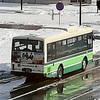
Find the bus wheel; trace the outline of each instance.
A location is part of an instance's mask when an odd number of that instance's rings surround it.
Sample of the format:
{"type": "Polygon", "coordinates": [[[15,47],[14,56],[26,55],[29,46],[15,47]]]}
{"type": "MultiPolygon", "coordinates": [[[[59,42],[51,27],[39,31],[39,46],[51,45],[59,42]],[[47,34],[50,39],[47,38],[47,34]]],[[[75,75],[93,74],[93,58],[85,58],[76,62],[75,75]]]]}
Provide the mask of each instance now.
{"type": "Polygon", "coordinates": [[[58,86],[57,84],[57,93],[62,94],[60,93],[64,93],[63,92],[64,85],[63,84],[59,84],[58,86]]]}
{"type": "Polygon", "coordinates": [[[82,64],[82,69],[84,72],[87,66],[87,62],[86,59],[83,59],[82,64]]]}
{"type": "Polygon", "coordinates": [[[63,67],[60,65],[57,71],[58,78],[61,79],[63,75],[63,67]]]}

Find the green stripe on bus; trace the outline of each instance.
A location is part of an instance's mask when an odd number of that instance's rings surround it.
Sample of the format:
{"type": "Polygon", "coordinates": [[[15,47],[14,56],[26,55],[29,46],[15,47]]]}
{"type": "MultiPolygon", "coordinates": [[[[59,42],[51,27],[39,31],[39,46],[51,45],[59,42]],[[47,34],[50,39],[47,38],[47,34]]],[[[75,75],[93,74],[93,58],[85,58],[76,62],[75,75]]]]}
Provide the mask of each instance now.
{"type": "MultiPolygon", "coordinates": [[[[68,65],[77,63],[81,61],[82,62],[84,56],[86,56],[87,56],[88,60],[92,59],[93,57],[93,52],[91,52],[86,55],[85,54],[83,55],[76,56],[68,59],[64,59],[59,61],[56,61],[51,64],[50,64],[46,66],[45,64],[45,68],[48,67],[52,67],[54,63],[54,66],[58,65],[61,63],[65,65],[63,66],[68,66],[68,65]]],[[[57,67],[58,67],[59,66],[57,66],[57,67]]]]}
{"type": "MultiPolygon", "coordinates": [[[[64,70],[64,74],[66,74],[75,70],[77,70],[81,68],[80,65],[81,67],[81,63],[79,63],[79,64],[68,67],[67,66],[64,70]]],[[[57,72],[58,71],[47,74],[47,77],[56,77],[57,76],[57,72]]]]}
{"type": "MultiPolygon", "coordinates": [[[[74,71],[82,68],[82,63],[80,63],[69,67],[66,67],[64,70],[64,74],[66,74],[70,72],[73,72],[74,71]]],[[[57,75],[57,71],[53,71],[55,72],[52,72],[48,74],[47,73],[47,77],[56,77],[57,75]]],[[[92,63],[92,60],[89,60],[89,64],[92,63]]]]}
{"type": "MultiPolygon", "coordinates": [[[[84,54],[73,57],[68,59],[64,59],[59,61],[55,61],[53,65],[53,63],[44,67],[44,73],[50,73],[56,71],[57,71],[58,68],[60,64],[63,64],[64,69],[69,68],[71,67],[69,66],[74,66],[70,68],[72,69],[69,69],[73,71],[74,70],[80,69],[82,67],[82,61],[84,58],[84,56],[87,56],[89,62],[89,60],[92,60],[93,56],[93,52],[89,52],[86,54],[84,54]],[[76,67],[75,68],[76,65],[80,65],[76,67]],[[81,65],[79,64],[80,62],[81,64],[81,65]]],[[[66,74],[66,71],[65,72],[66,74]]]]}
{"type": "Polygon", "coordinates": [[[68,59],[79,56],[80,55],[82,55],[89,53],[93,53],[93,49],[89,49],[91,50],[88,50],[81,52],[73,54],[72,54],[68,56],[57,59],[51,61],[46,63],[45,65],[47,66],[53,63],[62,61],[63,60],[68,59]],[[87,53],[86,53],[86,52],[87,52],[87,53]]]}

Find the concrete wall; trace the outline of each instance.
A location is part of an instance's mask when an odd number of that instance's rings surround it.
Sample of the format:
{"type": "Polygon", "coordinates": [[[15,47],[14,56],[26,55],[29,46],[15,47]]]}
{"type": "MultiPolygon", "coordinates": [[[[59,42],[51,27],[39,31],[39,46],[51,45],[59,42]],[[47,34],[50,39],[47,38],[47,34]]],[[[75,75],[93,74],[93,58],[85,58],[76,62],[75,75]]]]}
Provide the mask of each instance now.
{"type": "Polygon", "coordinates": [[[39,4],[39,3],[44,4],[48,4],[52,3],[55,4],[59,1],[63,2],[65,4],[70,3],[70,0],[36,0],[36,3],[39,4]]]}
{"type": "MultiPolygon", "coordinates": [[[[64,4],[68,4],[71,3],[71,0],[23,0],[23,3],[36,4],[50,4],[54,3],[54,4],[58,2],[58,1],[62,1],[64,4]]],[[[13,3],[20,3],[22,1],[20,0],[0,0],[0,2],[4,2],[13,3]]],[[[85,0],[86,3],[91,3],[92,0],[85,0]]]]}
{"type": "MultiPolygon", "coordinates": [[[[0,2],[4,2],[13,3],[20,3],[22,1],[20,0],[0,0],[0,2]]],[[[23,0],[24,3],[35,3],[37,1],[35,0],[23,0]]]]}
{"type": "Polygon", "coordinates": [[[93,1],[89,0],[85,0],[86,3],[91,3],[93,1]]]}
{"type": "Polygon", "coordinates": [[[2,2],[14,3],[20,3],[21,0],[0,0],[2,2]]]}

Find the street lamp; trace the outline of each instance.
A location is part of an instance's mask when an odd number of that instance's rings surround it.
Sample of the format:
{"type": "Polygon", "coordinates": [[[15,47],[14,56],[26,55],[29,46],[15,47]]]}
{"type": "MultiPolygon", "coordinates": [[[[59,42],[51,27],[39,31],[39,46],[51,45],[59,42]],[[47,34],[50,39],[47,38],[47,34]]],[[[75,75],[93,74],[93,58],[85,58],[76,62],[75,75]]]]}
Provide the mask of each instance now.
{"type": "Polygon", "coordinates": [[[79,10],[79,24],[81,27],[81,0],[78,1],[80,2],[79,5],[80,5],[79,10]]]}
{"type": "Polygon", "coordinates": [[[21,0],[21,9],[22,11],[23,0],[21,0]]]}

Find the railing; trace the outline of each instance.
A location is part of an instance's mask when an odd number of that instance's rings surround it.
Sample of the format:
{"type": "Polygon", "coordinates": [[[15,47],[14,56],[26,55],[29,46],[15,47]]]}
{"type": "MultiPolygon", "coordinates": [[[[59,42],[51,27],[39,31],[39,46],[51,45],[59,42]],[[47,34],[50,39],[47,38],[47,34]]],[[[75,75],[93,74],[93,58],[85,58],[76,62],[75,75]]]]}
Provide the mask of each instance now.
{"type": "Polygon", "coordinates": [[[100,66],[100,57],[95,58],[93,59],[95,67],[100,66]]]}

